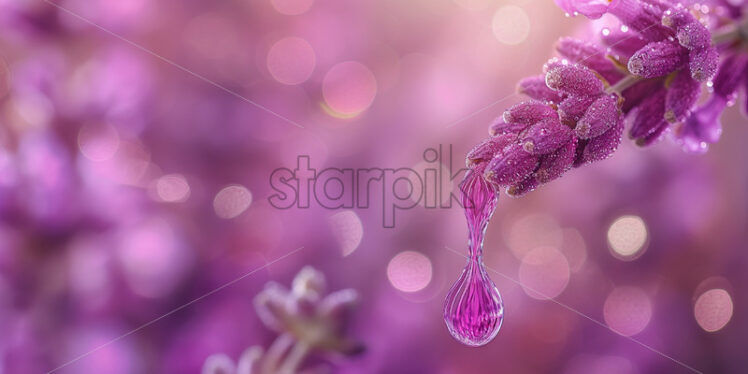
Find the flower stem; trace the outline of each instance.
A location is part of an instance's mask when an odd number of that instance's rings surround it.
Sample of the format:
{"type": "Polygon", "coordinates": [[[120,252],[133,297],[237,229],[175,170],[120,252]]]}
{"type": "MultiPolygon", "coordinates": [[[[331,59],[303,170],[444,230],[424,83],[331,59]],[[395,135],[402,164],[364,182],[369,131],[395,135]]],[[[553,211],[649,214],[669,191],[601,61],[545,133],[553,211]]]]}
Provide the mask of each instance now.
{"type": "Polygon", "coordinates": [[[606,89],[606,92],[611,93],[616,93],[620,96],[622,96],[622,92],[628,88],[639,82],[644,78],[630,74],[625,77],[613,85],[606,89]]]}
{"type": "Polygon", "coordinates": [[[298,341],[293,347],[289,354],[286,357],[278,372],[280,374],[295,374],[298,369],[306,358],[310,351],[310,346],[303,342],[298,341]]]}

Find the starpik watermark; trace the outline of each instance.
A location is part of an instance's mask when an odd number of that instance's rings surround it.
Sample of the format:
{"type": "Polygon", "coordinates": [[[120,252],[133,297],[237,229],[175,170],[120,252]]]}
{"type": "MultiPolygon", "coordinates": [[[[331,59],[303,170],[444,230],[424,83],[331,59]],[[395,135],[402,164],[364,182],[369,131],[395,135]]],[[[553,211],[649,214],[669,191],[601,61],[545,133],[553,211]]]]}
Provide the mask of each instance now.
{"type": "Polygon", "coordinates": [[[369,209],[373,207],[381,209],[383,226],[387,228],[394,228],[398,211],[412,209],[419,206],[429,209],[449,209],[455,204],[462,207],[457,186],[467,170],[461,162],[454,163],[452,145],[440,145],[424,150],[422,157],[423,161],[418,168],[406,167],[386,167],[344,168],[328,167],[315,170],[312,158],[308,155],[298,155],[295,168],[282,167],[274,170],[269,177],[270,186],[274,192],[268,199],[269,203],[277,209],[307,209],[315,205],[328,209],[369,209]]]}

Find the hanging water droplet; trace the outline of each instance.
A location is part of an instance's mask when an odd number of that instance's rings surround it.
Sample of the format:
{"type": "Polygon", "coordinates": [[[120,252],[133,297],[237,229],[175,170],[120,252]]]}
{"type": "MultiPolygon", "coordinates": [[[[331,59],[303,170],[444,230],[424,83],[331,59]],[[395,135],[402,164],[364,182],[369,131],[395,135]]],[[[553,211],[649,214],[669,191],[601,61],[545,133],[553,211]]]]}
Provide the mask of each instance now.
{"type": "Polygon", "coordinates": [[[461,190],[461,198],[467,220],[469,232],[469,253],[467,265],[459,278],[449,291],[445,300],[444,311],[444,319],[451,335],[457,340],[464,344],[472,346],[482,346],[494,339],[500,329],[503,319],[503,302],[498,290],[488,275],[482,259],[482,253],[483,241],[488,222],[494,211],[498,200],[498,194],[485,180],[480,173],[469,171],[460,186],[461,190]]]}

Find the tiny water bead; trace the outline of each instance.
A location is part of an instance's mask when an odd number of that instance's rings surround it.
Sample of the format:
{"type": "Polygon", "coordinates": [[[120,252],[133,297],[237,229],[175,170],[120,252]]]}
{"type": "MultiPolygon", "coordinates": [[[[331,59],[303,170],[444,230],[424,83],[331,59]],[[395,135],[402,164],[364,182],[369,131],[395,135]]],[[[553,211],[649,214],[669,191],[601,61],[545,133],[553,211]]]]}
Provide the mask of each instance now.
{"type": "Polygon", "coordinates": [[[470,170],[461,184],[461,198],[467,220],[469,232],[469,254],[466,267],[447,295],[444,307],[444,319],[450,333],[457,341],[470,346],[482,346],[494,339],[502,325],[504,309],[500,293],[488,275],[482,259],[483,241],[488,222],[496,207],[498,200],[498,194],[486,181],[479,172],[470,170]]]}

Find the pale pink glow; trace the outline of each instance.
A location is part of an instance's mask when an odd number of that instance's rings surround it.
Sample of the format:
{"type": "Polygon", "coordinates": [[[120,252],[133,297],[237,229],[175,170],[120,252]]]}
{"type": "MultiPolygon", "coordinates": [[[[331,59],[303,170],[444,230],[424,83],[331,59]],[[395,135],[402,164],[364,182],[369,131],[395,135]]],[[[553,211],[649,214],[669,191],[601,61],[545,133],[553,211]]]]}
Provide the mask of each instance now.
{"type": "Polygon", "coordinates": [[[547,246],[557,248],[561,246],[563,241],[563,233],[556,220],[551,216],[544,214],[533,214],[519,218],[511,224],[505,239],[510,249],[517,259],[522,259],[525,254],[538,247],[547,246]]]}
{"type": "Polygon", "coordinates": [[[587,259],[587,247],[584,239],[578,230],[571,228],[563,229],[563,240],[562,251],[568,260],[571,271],[574,272],[579,271],[584,265],[587,259]]]}
{"type": "Polygon", "coordinates": [[[333,232],[340,246],[341,252],[344,257],[349,255],[355,251],[361,242],[363,235],[363,226],[361,221],[356,212],[350,210],[346,210],[336,213],[330,217],[330,224],[333,232]]]}
{"type": "Polygon", "coordinates": [[[520,7],[513,5],[508,5],[500,8],[495,12],[492,22],[492,28],[494,35],[499,42],[508,45],[514,45],[519,44],[526,40],[530,31],[530,20],[526,12],[520,7]]]}
{"type": "Polygon", "coordinates": [[[367,109],[372,103],[377,93],[377,82],[373,73],[364,65],[358,62],[352,61],[347,61],[338,64],[331,68],[324,77],[322,89],[323,96],[326,104],[333,113],[343,117],[352,117],[367,109]]]}
{"type": "Polygon", "coordinates": [[[153,218],[143,221],[140,225],[124,230],[121,234],[120,247],[118,253],[119,259],[127,281],[131,288],[136,294],[146,297],[160,297],[171,292],[181,279],[190,260],[188,254],[180,244],[177,237],[169,223],[159,218],[153,218]]]}
{"type": "Polygon", "coordinates": [[[568,262],[565,256],[555,248],[551,247],[539,247],[527,253],[522,259],[519,269],[519,279],[522,286],[527,295],[536,299],[544,299],[553,298],[561,294],[568,284],[570,277],[570,270],[568,262]]]}
{"type": "Polygon", "coordinates": [[[607,237],[609,246],[615,257],[624,260],[632,260],[638,258],[646,247],[648,240],[648,231],[646,225],[641,217],[635,216],[622,216],[615,220],[608,229],[607,237]]]}
{"type": "Polygon", "coordinates": [[[305,82],[311,75],[314,70],[316,62],[316,58],[314,50],[310,44],[304,39],[296,37],[286,37],[275,43],[270,49],[267,56],[267,68],[274,79],[281,83],[288,85],[295,85],[305,82]]]}
{"type": "Polygon", "coordinates": [[[604,303],[603,312],[605,323],[615,332],[625,336],[630,336],[638,334],[646,328],[652,317],[652,305],[650,297],[643,290],[633,287],[621,287],[615,289],[609,294],[604,303]]]}
{"type": "Polygon", "coordinates": [[[287,15],[298,15],[302,14],[306,12],[310,9],[313,4],[314,0],[271,0],[272,5],[279,13],[287,15]]]}
{"type": "Polygon", "coordinates": [[[141,144],[136,142],[120,140],[116,151],[112,157],[96,162],[94,162],[87,157],[79,159],[81,166],[86,177],[91,184],[101,184],[102,182],[136,186],[141,186],[145,184],[144,179],[145,176],[152,165],[150,161],[150,152],[141,144]]]}
{"type": "Polygon", "coordinates": [[[224,219],[228,219],[235,218],[246,210],[250,205],[252,201],[252,193],[246,188],[239,185],[233,185],[223,188],[215,197],[213,203],[214,210],[217,216],[224,219]]]}
{"type": "Polygon", "coordinates": [[[406,292],[417,292],[427,287],[432,279],[432,264],[429,258],[419,252],[413,251],[405,251],[398,254],[391,259],[387,267],[387,276],[392,286],[401,291],[406,292]]]}
{"type": "Polygon", "coordinates": [[[699,296],[694,305],[694,315],[697,322],[702,329],[709,332],[714,332],[723,328],[730,320],[733,314],[733,303],[730,295],[725,289],[710,289],[699,296]]]}
{"type": "Polygon", "coordinates": [[[168,202],[181,202],[186,201],[190,194],[190,188],[189,184],[184,176],[179,174],[170,174],[160,177],[156,182],[155,187],[157,196],[161,201],[168,202]]]}
{"type": "Polygon", "coordinates": [[[119,146],[120,142],[119,134],[113,126],[106,124],[91,124],[82,126],[78,134],[78,144],[81,154],[92,161],[104,161],[113,157],[119,146]]]}

